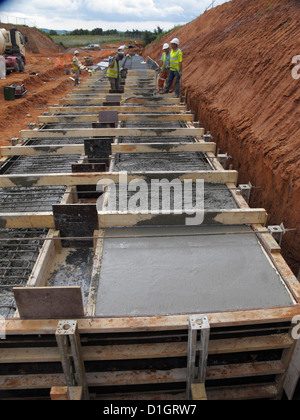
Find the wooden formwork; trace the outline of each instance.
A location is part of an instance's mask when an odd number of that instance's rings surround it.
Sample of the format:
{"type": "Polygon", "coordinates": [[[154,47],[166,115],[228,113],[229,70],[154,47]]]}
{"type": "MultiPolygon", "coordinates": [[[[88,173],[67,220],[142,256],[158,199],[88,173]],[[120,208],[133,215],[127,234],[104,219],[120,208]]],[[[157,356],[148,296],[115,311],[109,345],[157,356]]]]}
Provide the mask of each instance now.
{"type": "MultiPolygon", "coordinates": [[[[84,372],[81,386],[87,386],[90,398],[102,400],[131,399],[186,399],[189,322],[192,313],[165,316],[96,317],[96,299],[103,254],[106,226],[135,225],[141,221],[141,214],[114,214],[102,208],[89,239],[93,239],[91,268],[87,297],[82,307],[83,315],[74,318],[70,312],[67,318],[60,316],[43,318],[43,307],[39,317],[26,319],[17,311],[14,318],[4,320],[5,340],[0,340],[0,398],[41,398],[50,399],[50,390],[54,387],[71,387],[63,366],[64,359],[57,344],[57,333],[59,321],[76,321],[84,372]]],[[[250,209],[237,186],[237,171],[225,170],[216,158],[216,145],[202,141],[203,130],[194,127],[184,105],[173,104],[168,106],[158,105],[156,111],[173,112],[170,116],[137,114],[150,111],[145,106],[133,107],[126,105],[126,111],[134,114],[119,114],[119,120],[164,121],[176,120],[185,121],[186,128],[172,131],[172,136],[191,135],[195,140],[190,143],[171,145],[173,153],[184,150],[203,152],[212,163],[212,171],[157,173],[152,172],[152,176],[186,179],[202,179],[227,185],[238,208],[229,210],[213,209],[214,217],[206,211],[206,217],[211,221],[215,218],[217,224],[249,224],[270,261],[279,273],[291,297],[293,304],[286,307],[272,307],[206,313],[210,327],[207,370],[205,387],[208,400],[281,399],[283,392],[283,385],[296,343],[293,333],[295,317],[300,315],[300,290],[299,283],[281,256],[280,247],[265,226],[267,214],[264,209],[250,209]]],[[[70,239],[56,228],[53,212],[40,213],[0,214],[1,225],[11,229],[19,227],[46,227],[50,230],[28,281],[27,288],[48,289],[49,275],[65,251],[62,241],[70,239]]],[[[0,188],[30,185],[68,185],[61,205],[69,207],[83,205],[78,198],[77,185],[95,185],[104,178],[117,183],[119,174],[115,172],[93,172],[89,173],[56,174],[1,175],[0,188]]],[[[154,135],[152,130],[98,128],[77,130],[26,130],[20,133],[23,139],[88,136],[154,135]]],[[[89,106],[85,107],[54,107],[49,110],[53,115],[39,117],[39,123],[96,121],[93,113],[108,109],[104,107],[89,106]]],[[[80,153],[84,162],[84,149],[82,145],[44,146],[32,146],[20,145],[1,148],[1,156],[73,153],[80,153]]],[[[125,144],[114,142],[111,153],[149,153],[153,151],[151,144],[125,144]]],[[[150,173],[130,173],[128,178],[149,180],[150,173]]],[[[165,145],[156,146],[156,152],[165,153],[165,145]]],[[[172,216],[168,216],[162,223],[171,224],[172,216]]],[[[166,135],[166,130],[157,130],[156,135],[166,135]]],[[[109,110],[119,110],[125,107],[110,107],[109,110]]],[[[139,72],[133,73],[134,77],[139,77],[139,72]]],[[[146,74],[154,77],[152,71],[146,74]]]]}
{"type": "MultiPolygon", "coordinates": [[[[87,317],[78,321],[82,347],[82,356],[85,364],[87,383],[91,394],[100,399],[144,399],[185,399],[188,322],[188,315],[184,316],[98,319],[87,317]]],[[[207,314],[211,328],[206,384],[208,399],[238,399],[281,398],[284,378],[293,352],[295,341],[290,337],[291,321],[299,311],[299,307],[238,312],[207,314]]],[[[61,358],[55,342],[55,336],[58,320],[6,320],[6,329],[7,339],[5,347],[1,349],[1,394],[2,398],[17,390],[25,390],[29,396],[48,396],[51,387],[67,385],[60,367],[61,358]],[[7,369],[7,375],[2,374],[7,369]]]]}

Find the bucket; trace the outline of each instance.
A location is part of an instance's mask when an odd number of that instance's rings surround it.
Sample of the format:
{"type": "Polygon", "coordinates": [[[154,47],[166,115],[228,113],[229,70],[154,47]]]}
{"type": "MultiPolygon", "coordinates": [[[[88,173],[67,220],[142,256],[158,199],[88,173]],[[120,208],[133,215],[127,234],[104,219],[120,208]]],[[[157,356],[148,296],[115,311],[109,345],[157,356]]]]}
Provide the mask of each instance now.
{"type": "Polygon", "coordinates": [[[4,99],[8,101],[11,100],[15,100],[15,87],[11,86],[7,86],[9,87],[3,87],[4,99]]]}

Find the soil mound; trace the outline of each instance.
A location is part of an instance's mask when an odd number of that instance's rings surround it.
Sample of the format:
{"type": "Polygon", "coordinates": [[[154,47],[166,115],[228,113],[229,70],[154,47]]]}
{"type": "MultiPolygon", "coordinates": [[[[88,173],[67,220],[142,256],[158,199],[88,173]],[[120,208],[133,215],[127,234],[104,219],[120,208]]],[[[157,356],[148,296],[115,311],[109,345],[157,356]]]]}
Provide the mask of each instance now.
{"type": "Polygon", "coordinates": [[[283,254],[294,272],[298,274],[300,263],[300,116],[299,108],[300,100],[300,79],[296,80],[292,77],[292,71],[295,66],[292,62],[293,57],[300,54],[299,39],[300,3],[296,0],[258,0],[254,2],[247,0],[233,0],[205,13],[193,21],[162,38],[159,43],[150,45],[143,54],[157,60],[161,55],[163,42],[169,42],[175,36],[179,38],[184,57],[183,76],[183,88],[187,90],[188,103],[204,127],[211,132],[221,151],[232,156],[231,162],[240,173],[239,183],[251,183],[256,187],[253,191],[250,206],[265,207],[269,214],[268,225],[284,223],[286,229],[297,229],[286,233],[282,246],[283,254]]]}

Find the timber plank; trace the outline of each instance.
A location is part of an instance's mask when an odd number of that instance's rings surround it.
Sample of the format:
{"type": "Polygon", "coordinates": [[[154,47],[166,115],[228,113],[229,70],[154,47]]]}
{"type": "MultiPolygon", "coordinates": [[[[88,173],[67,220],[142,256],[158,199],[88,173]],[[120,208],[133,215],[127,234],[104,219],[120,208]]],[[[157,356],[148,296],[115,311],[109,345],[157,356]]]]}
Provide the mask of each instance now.
{"type": "MultiPolygon", "coordinates": [[[[172,315],[174,316],[144,317],[100,318],[94,317],[88,317],[78,320],[79,334],[107,333],[132,332],[163,331],[174,331],[188,328],[189,315],[172,315]]],[[[294,317],[300,315],[300,305],[293,305],[295,306],[251,310],[214,313],[207,315],[211,328],[216,327],[225,327],[255,325],[278,323],[279,322],[291,322],[294,317]]],[[[57,326],[57,320],[33,320],[5,319],[3,325],[5,329],[6,335],[55,334],[57,326]]]]}
{"type": "Polygon", "coordinates": [[[204,128],[173,128],[169,129],[163,128],[142,128],[138,129],[130,128],[78,128],[76,129],[56,129],[34,130],[21,130],[20,133],[21,138],[70,138],[87,137],[85,138],[94,137],[141,137],[145,136],[150,137],[175,137],[180,136],[202,137],[204,133],[204,128]]]}
{"type": "MultiPolygon", "coordinates": [[[[151,121],[181,121],[192,122],[194,119],[194,115],[189,113],[173,114],[121,114],[121,112],[118,116],[119,121],[140,121],[144,122],[151,121]]],[[[37,119],[38,123],[52,123],[89,122],[98,122],[98,114],[72,115],[67,115],[48,115],[38,116],[37,119]]]]}
{"type": "MultiPolygon", "coordinates": [[[[87,372],[86,376],[88,385],[92,387],[128,385],[164,383],[180,383],[186,381],[187,373],[186,368],[179,368],[166,371],[154,370],[140,370],[120,372],[87,372]]],[[[216,366],[215,367],[209,366],[207,369],[207,380],[237,378],[237,377],[276,374],[283,373],[282,364],[278,361],[274,362],[269,362],[238,365],[228,365],[220,367],[216,366]]],[[[0,390],[18,389],[50,388],[53,386],[62,386],[66,385],[65,379],[63,374],[34,374],[30,375],[8,375],[0,376],[0,390]]]]}
{"type": "Polygon", "coordinates": [[[197,179],[202,180],[205,182],[224,183],[230,182],[235,183],[237,182],[238,173],[235,171],[215,171],[210,171],[174,172],[170,171],[162,172],[157,171],[147,172],[133,172],[125,173],[111,172],[71,173],[49,173],[45,174],[5,175],[0,175],[0,187],[6,188],[11,187],[41,186],[54,185],[58,186],[63,185],[71,186],[82,185],[96,185],[104,180],[110,180],[115,183],[124,182],[130,182],[134,180],[146,180],[157,179],[155,180],[166,179],[171,180],[175,179],[196,181],[197,179]]]}
{"type": "Polygon", "coordinates": [[[46,146],[41,145],[37,146],[6,146],[0,147],[0,156],[27,156],[48,155],[61,155],[78,154],[80,155],[84,153],[84,145],[54,145],[46,146]]]}
{"type": "MultiPolygon", "coordinates": [[[[89,346],[82,346],[82,352],[84,361],[111,360],[123,360],[157,358],[170,358],[185,357],[187,354],[187,343],[179,343],[151,343],[123,345],[89,346]]],[[[293,341],[287,334],[278,334],[273,336],[264,336],[218,340],[210,340],[208,354],[226,354],[242,352],[268,350],[291,348],[293,341]]],[[[27,363],[50,362],[56,362],[60,360],[60,356],[58,348],[46,347],[42,348],[38,347],[30,347],[26,348],[7,348],[1,349],[0,358],[0,363],[27,363]]],[[[242,369],[239,365],[235,370],[242,369]]],[[[220,368],[217,375],[221,376],[220,368]]],[[[248,371],[252,368],[247,366],[248,371]]]]}
{"type": "Polygon", "coordinates": [[[208,224],[213,225],[217,224],[228,225],[240,225],[258,223],[265,223],[267,215],[265,209],[209,209],[202,211],[195,211],[196,216],[190,214],[183,211],[178,212],[174,214],[170,212],[158,212],[141,211],[137,213],[123,212],[98,211],[98,217],[99,227],[103,228],[108,227],[114,227],[156,225],[184,225],[189,221],[190,224],[208,224]]]}
{"type": "Polygon", "coordinates": [[[278,393],[276,386],[272,384],[273,385],[246,386],[232,387],[216,389],[207,389],[208,400],[241,400],[264,399],[271,399],[277,397],[278,393]]]}
{"type": "Polygon", "coordinates": [[[162,153],[166,152],[170,153],[181,152],[215,152],[216,148],[216,143],[200,142],[195,142],[193,143],[144,143],[132,144],[128,143],[112,144],[112,153],[162,153]]]}
{"type": "Polygon", "coordinates": [[[121,105],[119,106],[68,106],[63,106],[49,107],[49,112],[53,114],[71,114],[97,113],[101,111],[105,111],[109,110],[112,111],[116,111],[126,113],[130,112],[132,113],[151,112],[152,109],[156,112],[182,112],[186,111],[186,105],[170,105],[150,106],[139,106],[121,105]]]}

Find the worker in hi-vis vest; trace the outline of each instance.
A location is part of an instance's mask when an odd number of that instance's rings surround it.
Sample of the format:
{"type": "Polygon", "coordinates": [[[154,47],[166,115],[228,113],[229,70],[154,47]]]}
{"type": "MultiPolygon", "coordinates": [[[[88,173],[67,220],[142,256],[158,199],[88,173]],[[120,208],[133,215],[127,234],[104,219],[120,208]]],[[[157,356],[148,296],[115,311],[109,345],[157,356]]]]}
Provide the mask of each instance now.
{"type": "Polygon", "coordinates": [[[114,57],[109,60],[108,70],[107,71],[107,75],[109,79],[112,91],[113,90],[119,90],[120,88],[120,61],[123,59],[124,55],[121,51],[114,56],[114,57]]]}
{"type": "Polygon", "coordinates": [[[182,76],[182,64],[183,56],[182,52],[179,48],[179,41],[176,37],[171,41],[171,45],[172,49],[170,55],[170,70],[166,85],[162,93],[168,93],[170,89],[172,83],[175,77],[175,97],[179,97],[180,91],[180,80],[182,76]]]}
{"type": "Polygon", "coordinates": [[[74,81],[75,86],[79,85],[79,81],[80,71],[82,70],[86,70],[90,72],[90,70],[85,66],[81,63],[78,57],[79,56],[79,52],[77,49],[74,53],[74,56],[72,61],[73,63],[73,71],[75,74],[75,83],[74,81]]]}
{"type": "MultiPolygon", "coordinates": [[[[158,86],[157,88],[159,92],[163,90],[164,87],[169,74],[170,68],[170,47],[168,43],[163,44],[163,53],[160,60],[161,65],[160,72],[158,79],[158,86]]],[[[172,92],[171,87],[168,92],[172,92]]]]}

